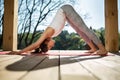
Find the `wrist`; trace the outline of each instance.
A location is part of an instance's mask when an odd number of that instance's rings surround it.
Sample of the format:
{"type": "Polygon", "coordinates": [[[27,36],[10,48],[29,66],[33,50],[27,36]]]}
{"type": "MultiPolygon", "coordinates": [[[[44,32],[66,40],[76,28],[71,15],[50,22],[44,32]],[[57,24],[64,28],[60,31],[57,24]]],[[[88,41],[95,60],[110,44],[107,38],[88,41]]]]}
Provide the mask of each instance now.
{"type": "Polygon", "coordinates": [[[19,53],[17,54],[22,54],[24,52],[21,50],[17,52],[19,53]]]}

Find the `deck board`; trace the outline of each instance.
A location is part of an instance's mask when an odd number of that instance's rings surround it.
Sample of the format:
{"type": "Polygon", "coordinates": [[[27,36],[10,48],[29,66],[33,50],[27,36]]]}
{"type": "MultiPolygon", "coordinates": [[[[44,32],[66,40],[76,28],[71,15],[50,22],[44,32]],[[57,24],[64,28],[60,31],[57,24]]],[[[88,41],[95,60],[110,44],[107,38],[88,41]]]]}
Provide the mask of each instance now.
{"type": "Polygon", "coordinates": [[[58,56],[50,56],[48,57],[42,62],[31,71],[25,76],[20,80],[59,80],[59,69],[58,66],[59,64],[58,61],[59,63],[58,59],[59,61],[58,56]]]}
{"type": "Polygon", "coordinates": [[[5,62],[1,63],[0,70],[1,70],[0,73],[0,79],[3,80],[17,80],[21,78],[27,73],[28,73],[29,69],[30,70],[38,63],[45,57],[43,56],[34,56],[36,57],[32,56],[25,57],[21,56],[17,56],[17,57],[7,61],[3,61],[5,62]],[[41,57],[43,58],[38,58],[41,57]]]}
{"type": "MultiPolygon", "coordinates": [[[[78,60],[79,63],[84,66],[84,68],[86,68],[88,71],[91,72],[93,75],[95,75],[99,80],[120,80],[120,74],[119,74],[120,72],[117,71],[110,67],[109,67],[107,65],[104,65],[105,63],[101,60],[101,62],[97,62],[97,59],[96,60],[86,60],[86,61],[80,61],[78,60]]],[[[102,59],[102,58],[101,58],[102,59]]],[[[116,66],[117,66],[117,65],[116,66]]]]}
{"type": "Polygon", "coordinates": [[[97,80],[94,76],[79,64],[74,58],[74,57],[69,56],[66,58],[62,56],[60,60],[60,65],[61,63],[60,67],[61,73],[61,80],[97,80]]]}
{"type": "Polygon", "coordinates": [[[79,56],[78,53],[84,53],[80,51],[77,51],[50,51],[49,53],[53,54],[51,55],[30,55],[26,56],[14,55],[0,55],[0,80],[120,80],[120,56],[118,55],[111,55],[103,57],[97,56],[99,55],[91,56],[79,56]],[[69,52],[71,53],[71,54],[67,56],[65,53],[69,54],[69,52]],[[76,55],[72,55],[76,53],[78,54],[76,55]],[[56,53],[58,55],[53,55],[56,53]]]}
{"type": "Polygon", "coordinates": [[[1,62],[0,63],[0,80],[13,80],[17,79],[15,80],[19,79],[19,78],[21,75],[20,76],[21,72],[11,71],[7,70],[6,67],[11,64],[16,63],[14,62],[18,61],[22,59],[22,56],[7,56],[10,57],[15,57],[17,58],[12,58],[8,60],[1,62]],[[14,76],[13,77],[13,75],[14,75],[14,76]]]}
{"type": "Polygon", "coordinates": [[[16,57],[16,56],[3,55],[1,56],[0,57],[0,62],[6,61],[12,59],[16,57]]]}
{"type": "Polygon", "coordinates": [[[97,59],[96,61],[95,59],[95,62],[100,63],[100,64],[110,68],[116,71],[120,72],[120,63],[119,63],[112,61],[105,60],[101,59],[97,59]]]}

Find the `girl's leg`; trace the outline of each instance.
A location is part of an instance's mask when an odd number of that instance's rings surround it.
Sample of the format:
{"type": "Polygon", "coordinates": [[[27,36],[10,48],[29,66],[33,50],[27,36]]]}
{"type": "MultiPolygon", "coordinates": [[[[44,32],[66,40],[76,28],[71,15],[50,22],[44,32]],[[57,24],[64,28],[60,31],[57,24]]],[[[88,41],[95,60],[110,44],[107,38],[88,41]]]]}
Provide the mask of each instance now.
{"type": "MultiPolygon", "coordinates": [[[[76,31],[84,40],[89,46],[91,48],[88,52],[88,53],[92,53],[98,50],[97,49],[96,47],[90,38],[84,33],[79,29],[76,27],[73,28],[76,30],[76,31]]],[[[76,26],[73,24],[71,24],[71,26],[76,26]]]]}
{"type": "MultiPolygon", "coordinates": [[[[89,39],[90,39],[96,44],[99,49],[96,53],[98,54],[102,54],[100,55],[104,54],[108,53],[107,52],[105,48],[99,39],[92,30],[89,29],[86,25],[82,19],[76,12],[73,8],[73,7],[69,5],[65,5],[61,7],[63,10],[65,14],[68,21],[72,26],[78,33],[81,31],[86,35],[87,35],[89,39]]],[[[81,33],[80,34],[81,36],[81,33]]]]}
{"type": "MultiPolygon", "coordinates": [[[[63,10],[61,9],[59,9],[56,14],[54,18],[49,26],[55,29],[55,35],[54,33],[53,37],[58,35],[62,30],[65,24],[66,18],[66,16],[63,10]]],[[[80,36],[81,34],[81,36],[90,47],[92,49],[88,52],[93,52],[97,50],[93,43],[86,34],[79,30],[80,29],[78,27],[74,27],[74,28],[78,28],[78,29],[74,29],[79,31],[77,31],[80,36]]],[[[77,25],[71,24],[72,26],[76,26],[77,25]]]]}
{"type": "Polygon", "coordinates": [[[89,46],[91,48],[88,52],[88,53],[92,53],[96,51],[97,51],[97,49],[95,45],[94,44],[90,38],[89,40],[89,37],[84,33],[80,31],[78,33],[84,40],[89,46]]]}

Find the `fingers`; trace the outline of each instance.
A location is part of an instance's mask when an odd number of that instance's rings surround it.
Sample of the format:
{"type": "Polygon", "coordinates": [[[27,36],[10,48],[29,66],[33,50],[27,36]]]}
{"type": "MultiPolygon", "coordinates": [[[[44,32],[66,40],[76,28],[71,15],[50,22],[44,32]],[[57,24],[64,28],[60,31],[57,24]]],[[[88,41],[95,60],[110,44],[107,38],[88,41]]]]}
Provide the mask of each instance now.
{"type": "Polygon", "coordinates": [[[6,54],[10,55],[19,55],[21,54],[17,51],[12,51],[6,54]]]}

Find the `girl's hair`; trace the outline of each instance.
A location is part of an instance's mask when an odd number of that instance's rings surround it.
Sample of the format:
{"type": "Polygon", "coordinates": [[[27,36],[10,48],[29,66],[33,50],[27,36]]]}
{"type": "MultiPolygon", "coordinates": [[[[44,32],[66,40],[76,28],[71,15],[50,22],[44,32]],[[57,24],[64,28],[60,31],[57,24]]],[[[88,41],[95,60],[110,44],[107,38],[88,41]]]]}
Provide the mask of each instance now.
{"type": "Polygon", "coordinates": [[[40,48],[36,48],[34,52],[35,53],[46,53],[48,50],[47,43],[48,43],[50,39],[48,38],[44,40],[39,47],[40,48]]]}

